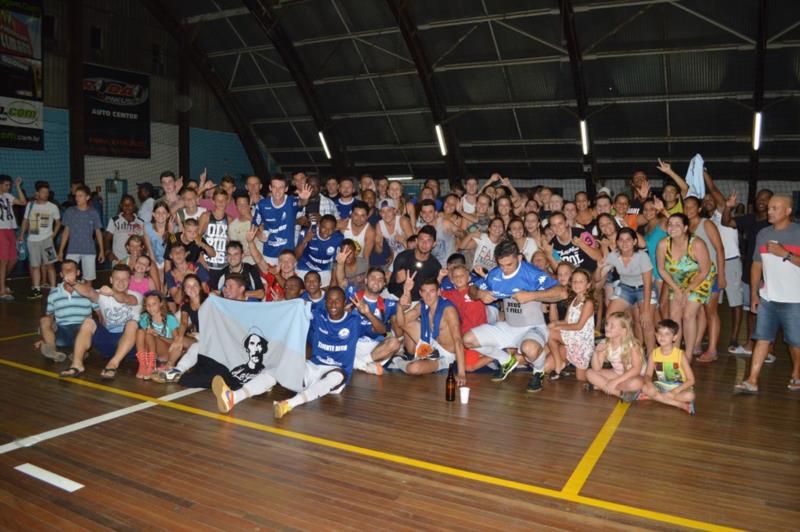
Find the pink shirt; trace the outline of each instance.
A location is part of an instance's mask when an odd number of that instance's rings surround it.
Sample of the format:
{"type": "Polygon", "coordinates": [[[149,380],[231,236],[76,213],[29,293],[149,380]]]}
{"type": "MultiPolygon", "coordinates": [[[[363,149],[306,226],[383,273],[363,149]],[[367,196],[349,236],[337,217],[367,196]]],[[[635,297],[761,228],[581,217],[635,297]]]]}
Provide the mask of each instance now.
{"type": "MultiPolygon", "coordinates": [[[[234,201],[230,201],[227,206],[225,211],[227,215],[236,220],[239,216],[238,209],[237,209],[234,201]]],[[[205,198],[198,201],[198,205],[205,208],[209,211],[213,211],[215,207],[213,201],[210,199],[205,198]]]]}

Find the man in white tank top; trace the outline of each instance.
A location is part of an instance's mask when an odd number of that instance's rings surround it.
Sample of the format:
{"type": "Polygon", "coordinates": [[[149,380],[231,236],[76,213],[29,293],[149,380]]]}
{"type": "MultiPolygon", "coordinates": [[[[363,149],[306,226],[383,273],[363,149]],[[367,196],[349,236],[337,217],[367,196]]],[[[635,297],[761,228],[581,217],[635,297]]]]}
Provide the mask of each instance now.
{"type": "Polygon", "coordinates": [[[368,207],[363,201],[356,201],[352,209],[350,218],[339,221],[338,228],[342,232],[346,239],[351,239],[356,245],[356,256],[367,258],[371,255],[375,241],[375,229],[368,224],[368,207]]]}
{"type": "Polygon", "coordinates": [[[384,245],[388,246],[392,254],[392,258],[398,254],[405,250],[406,240],[413,232],[410,221],[405,217],[397,215],[395,200],[387,198],[380,201],[379,205],[379,210],[381,218],[378,223],[377,230],[375,232],[375,249],[378,254],[383,253],[384,245]]]}

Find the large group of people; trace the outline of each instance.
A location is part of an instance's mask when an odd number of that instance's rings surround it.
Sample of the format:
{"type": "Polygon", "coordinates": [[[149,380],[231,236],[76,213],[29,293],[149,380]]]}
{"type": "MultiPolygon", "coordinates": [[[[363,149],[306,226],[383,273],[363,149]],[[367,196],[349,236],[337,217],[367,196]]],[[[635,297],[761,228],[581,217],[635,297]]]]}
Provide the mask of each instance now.
{"type": "MultiPolygon", "coordinates": [[[[704,168],[698,193],[665,162],[657,161],[664,186],[654,191],[644,170],[633,173],[629,192],[600,188],[594,196],[580,190],[570,199],[543,185],[518,191],[509,179],[495,173],[482,183],[472,176],[442,195],[438,180],[428,179],[416,195],[405,194],[402,182],[370,176],[325,180],[299,172],[291,176],[247,177],[241,190],[229,175],[216,184],[205,174],[187,181],[167,171],[160,176],[161,198],[150,183],[139,183],[137,199],[126,195],[104,228],[85,185],[73,186],[69,207],[63,211],[50,201],[49,184],[37,181],[31,201],[23,193],[22,181],[0,176],[0,300],[14,300],[5,280],[16,262],[18,244],[26,243],[31,277],[31,300],[48,293],[38,346],[44,357],[69,364],[62,377],[81,377],[87,352],[93,347],[108,359],[100,377],[112,380],[128,355],[138,361],[137,377],[162,382],[190,382],[198,360],[199,309],[209,294],[251,303],[305,299],[312,317],[303,390],[291,399],[273,404],[276,418],[322,395],[341,392],[354,370],[379,375],[391,370],[417,375],[453,369],[458,385],[466,384],[466,373],[491,367],[495,383],[524,368],[531,374],[525,391],[539,392],[547,380],[574,378],[586,387],[627,401],[651,399],[695,413],[693,363],[712,364],[720,357],[720,297],[726,295],[732,323],[727,352],[753,358],[748,378],[734,386],[735,393],[756,394],[762,364],[774,362],[773,347],[780,328],[792,358],[791,392],[800,389],[800,226],[792,222],[792,199],[760,189],[750,212],[741,212],[735,192],[726,198],[704,168]],[[95,288],[98,262],[112,265],[109,284],[95,288]],[[24,207],[19,226],[13,207],[24,207]],[[746,329],[746,342],[739,341],[742,320],[746,329]]],[[[208,382],[224,413],[246,398],[268,391],[275,383],[256,362],[252,367],[221,372],[208,382]]]]}

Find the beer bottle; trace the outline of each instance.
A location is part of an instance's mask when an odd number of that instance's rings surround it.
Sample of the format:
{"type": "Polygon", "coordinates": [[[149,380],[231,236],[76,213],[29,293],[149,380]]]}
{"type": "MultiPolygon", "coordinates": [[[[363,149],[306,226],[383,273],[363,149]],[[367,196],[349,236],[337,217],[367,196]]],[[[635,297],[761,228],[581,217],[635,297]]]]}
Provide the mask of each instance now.
{"type": "Polygon", "coordinates": [[[453,363],[449,367],[448,375],[446,381],[446,400],[450,402],[455,401],[456,389],[456,381],[454,376],[454,372],[453,363]]]}

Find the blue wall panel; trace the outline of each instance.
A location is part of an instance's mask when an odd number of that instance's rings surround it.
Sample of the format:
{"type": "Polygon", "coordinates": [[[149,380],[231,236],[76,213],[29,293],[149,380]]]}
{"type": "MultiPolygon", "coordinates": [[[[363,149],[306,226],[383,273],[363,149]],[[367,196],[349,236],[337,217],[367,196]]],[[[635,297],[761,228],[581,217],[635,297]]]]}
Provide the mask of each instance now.
{"type": "Polygon", "coordinates": [[[225,132],[214,131],[198,128],[190,128],[190,162],[191,178],[197,179],[204,167],[208,169],[209,178],[218,184],[223,175],[229,174],[236,178],[237,184],[241,187],[245,178],[253,173],[252,166],[236,134],[225,132]]]}

